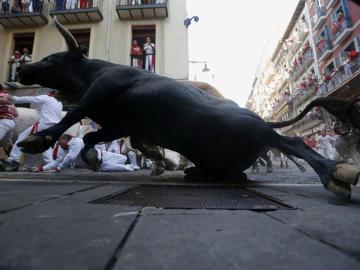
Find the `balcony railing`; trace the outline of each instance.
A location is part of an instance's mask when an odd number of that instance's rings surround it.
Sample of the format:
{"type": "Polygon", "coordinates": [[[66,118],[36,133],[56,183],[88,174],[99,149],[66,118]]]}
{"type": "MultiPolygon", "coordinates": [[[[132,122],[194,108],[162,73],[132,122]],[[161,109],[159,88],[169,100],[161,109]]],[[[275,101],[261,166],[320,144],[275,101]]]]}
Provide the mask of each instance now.
{"type": "Polygon", "coordinates": [[[50,14],[53,18],[55,16],[61,23],[66,24],[82,23],[97,22],[102,20],[103,18],[102,12],[101,12],[103,4],[103,0],[54,0],[51,5],[50,14]]]}
{"type": "Polygon", "coordinates": [[[336,4],[338,0],[325,0],[324,6],[325,4],[326,8],[326,9],[330,9],[332,7],[336,4]]]}
{"type": "Polygon", "coordinates": [[[308,49],[302,57],[301,55],[301,59],[299,59],[296,67],[294,67],[291,73],[290,79],[293,81],[295,81],[303,74],[313,61],[313,54],[311,50],[312,49],[308,49]]]}
{"type": "Polygon", "coordinates": [[[168,17],[168,11],[167,6],[168,0],[118,0],[116,8],[118,15],[121,20],[129,20],[150,19],[160,19],[168,17]]]}
{"type": "Polygon", "coordinates": [[[324,60],[328,56],[331,54],[331,44],[329,40],[327,39],[322,39],[324,40],[320,40],[317,46],[318,58],[320,62],[324,60]]]}
{"type": "Polygon", "coordinates": [[[333,76],[329,80],[325,82],[325,84],[322,89],[321,94],[323,95],[327,95],[327,93],[331,92],[336,89],[336,88],[355,74],[360,72],[360,60],[358,59],[350,62],[341,69],[337,72],[335,72],[333,76]]]}
{"type": "Polygon", "coordinates": [[[312,19],[312,24],[314,29],[315,29],[323,23],[326,19],[326,9],[323,7],[317,7],[317,11],[315,16],[312,19]]]}
{"type": "Polygon", "coordinates": [[[10,1],[10,3],[8,6],[6,3],[2,2],[0,13],[0,24],[5,28],[9,29],[13,28],[32,27],[36,26],[45,25],[48,23],[48,20],[44,14],[47,14],[47,8],[39,2],[36,6],[35,4],[30,5],[26,4],[19,6],[17,1],[10,1]]]}
{"type": "Polygon", "coordinates": [[[332,35],[333,44],[336,45],[340,43],[348,37],[352,32],[351,23],[349,19],[346,18],[334,23],[331,29],[332,35]]]}

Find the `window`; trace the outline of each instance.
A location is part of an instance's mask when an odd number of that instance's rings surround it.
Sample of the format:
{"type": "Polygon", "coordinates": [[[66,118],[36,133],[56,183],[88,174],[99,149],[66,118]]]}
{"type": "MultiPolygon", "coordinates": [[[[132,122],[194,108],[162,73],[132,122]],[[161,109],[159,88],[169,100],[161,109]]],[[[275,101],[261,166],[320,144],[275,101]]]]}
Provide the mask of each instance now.
{"type": "Polygon", "coordinates": [[[22,34],[14,34],[14,39],[15,43],[14,47],[14,51],[17,50],[21,52],[22,53],[24,48],[27,48],[30,54],[32,54],[34,39],[34,33],[24,33],[22,34]]]}
{"type": "Polygon", "coordinates": [[[24,64],[31,63],[32,58],[32,54],[34,39],[34,33],[24,33],[20,34],[14,34],[14,49],[10,57],[9,62],[10,68],[9,77],[9,81],[18,81],[18,78],[17,69],[20,65],[24,64]]]}
{"type": "Polygon", "coordinates": [[[330,74],[335,70],[335,66],[334,62],[332,62],[325,68],[325,72],[328,74],[330,74]]]}
{"type": "Polygon", "coordinates": [[[131,59],[131,65],[140,68],[145,69],[150,72],[155,72],[155,66],[156,44],[156,32],[155,25],[143,25],[139,26],[132,26],[132,43],[130,55],[131,59]],[[147,40],[151,42],[146,46],[147,40]]]}
{"type": "Polygon", "coordinates": [[[347,53],[351,51],[356,50],[354,41],[353,41],[341,52],[341,56],[342,60],[345,60],[347,57],[347,53]]]}
{"type": "Polygon", "coordinates": [[[340,6],[332,15],[332,20],[333,22],[337,22],[343,20],[344,18],[344,11],[342,6],[340,6]]]}
{"type": "Polygon", "coordinates": [[[87,57],[89,53],[90,41],[91,30],[89,29],[72,29],[74,30],[69,30],[76,40],[79,46],[86,48],[86,53],[87,57]]]}

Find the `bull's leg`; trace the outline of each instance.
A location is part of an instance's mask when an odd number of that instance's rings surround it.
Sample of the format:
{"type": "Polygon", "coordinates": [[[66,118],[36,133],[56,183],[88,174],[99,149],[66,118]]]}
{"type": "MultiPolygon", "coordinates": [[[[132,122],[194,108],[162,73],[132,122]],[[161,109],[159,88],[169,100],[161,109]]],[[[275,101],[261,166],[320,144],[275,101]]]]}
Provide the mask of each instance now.
{"type": "Polygon", "coordinates": [[[350,184],[355,185],[357,184],[360,172],[349,164],[337,162],[323,157],[314,151],[304,143],[302,139],[282,136],[279,136],[273,144],[272,146],[287,154],[303,159],[308,162],[311,167],[316,171],[319,176],[321,181],[326,189],[332,192],[337,196],[344,199],[350,199],[351,193],[351,189],[350,184]]]}
{"type": "Polygon", "coordinates": [[[53,145],[64,132],[73,125],[80,121],[80,120],[86,116],[85,111],[83,107],[78,107],[72,111],[68,112],[62,120],[57,124],[49,128],[43,130],[35,134],[29,136],[17,144],[21,149],[22,152],[33,154],[39,153],[43,152],[53,145]]]}
{"type": "Polygon", "coordinates": [[[160,150],[157,146],[151,146],[147,144],[144,143],[144,142],[137,138],[132,137],[130,138],[131,142],[131,145],[135,148],[139,150],[147,157],[155,161],[155,167],[151,173],[152,176],[160,175],[164,173],[165,169],[165,160],[163,155],[160,150]]]}
{"type": "MultiPolygon", "coordinates": [[[[290,155],[284,155],[295,164],[301,172],[305,172],[306,170],[306,168],[297,161],[290,155]]],[[[285,163],[286,161],[285,165],[286,163],[286,168],[288,168],[288,164],[286,159],[285,163]]]]}

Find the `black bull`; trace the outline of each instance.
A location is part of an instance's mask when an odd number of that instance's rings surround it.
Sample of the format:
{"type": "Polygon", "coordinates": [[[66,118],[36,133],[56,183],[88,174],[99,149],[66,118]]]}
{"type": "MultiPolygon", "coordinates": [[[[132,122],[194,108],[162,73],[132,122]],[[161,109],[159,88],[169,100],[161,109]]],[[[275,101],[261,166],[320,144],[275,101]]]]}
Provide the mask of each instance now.
{"type": "Polygon", "coordinates": [[[85,147],[82,154],[85,160],[91,164],[94,162],[94,145],[102,141],[111,141],[120,137],[133,136],[147,143],[164,147],[179,152],[189,159],[206,175],[216,179],[239,177],[242,172],[253,164],[261,152],[268,147],[276,148],[285,153],[306,160],[319,176],[325,188],[342,198],[350,198],[351,192],[350,184],[357,185],[359,172],[350,165],[327,159],[312,150],[299,138],[286,137],[278,134],[271,128],[284,126],[290,123],[266,123],[259,116],[229,100],[221,99],[210,95],[193,86],[180,83],[172,79],[143,71],[139,69],[98,60],[90,60],[85,58],[72,35],[56,21],[56,25],[66,40],[69,51],[53,54],[36,63],[23,66],[19,71],[20,81],[24,84],[37,84],[56,89],[66,96],[77,100],[78,106],[71,111],[56,125],[30,136],[19,144],[24,152],[33,153],[42,152],[47,149],[71,126],[85,117],[89,117],[103,127],[99,131],[87,134],[84,138],[85,147]]]}

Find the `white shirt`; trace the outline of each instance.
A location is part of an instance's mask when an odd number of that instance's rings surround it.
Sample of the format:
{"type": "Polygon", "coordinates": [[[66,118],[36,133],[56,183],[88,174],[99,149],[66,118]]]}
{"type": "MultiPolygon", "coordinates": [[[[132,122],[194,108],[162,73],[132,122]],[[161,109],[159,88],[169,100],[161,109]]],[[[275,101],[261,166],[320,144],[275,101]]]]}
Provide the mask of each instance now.
{"type": "Polygon", "coordinates": [[[145,43],[144,45],[144,49],[147,55],[152,54],[154,54],[154,47],[155,47],[154,43],[145,43]]]}
{"type": "Polygon", "coordinates": [[[62,103],[58,101],[53,97],[46,95],[40,95],[38,96],[25,96],[21,97],[13,96],[13,99],[15,104],[22,103],[30,103],[34,105],[39,108],[40,119],[39,120],[40,123],[46,125],[52,125],[58,123],[61,119],[61,113],[63,108],[62,103]]]}
{"type": "Polygon", "coordinates": [[[319,136],[317,139],[318,143],[318,147],[322,149],[325,149],[330,148],[331,150],[332,146],[330,140],[328,136],[322,137],[324,136],[319,136]]]}
{"type": "Polygon", "coordinates": [[[84,148],[84,144],[82,139],[78,137],[75,137],[70,140],[68,144],[68,148],[67,150],[61,149],[63,148],[59,147],[57,155],[57,158],[52,162],[44,166],[43,169],[44,171],[53,169],[57,169],[60,171],[66,168],[70,167],[71,163],[74,163],[80,154],[81,150],[84,148]]]}

